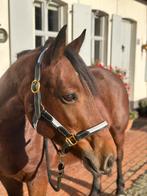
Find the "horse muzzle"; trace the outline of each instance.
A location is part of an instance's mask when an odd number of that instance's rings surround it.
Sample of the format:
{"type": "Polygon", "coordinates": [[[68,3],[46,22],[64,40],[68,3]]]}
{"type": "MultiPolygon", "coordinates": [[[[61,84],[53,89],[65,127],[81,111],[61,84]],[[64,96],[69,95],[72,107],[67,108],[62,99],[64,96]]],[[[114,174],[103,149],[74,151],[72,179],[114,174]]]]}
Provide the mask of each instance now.
{"type": "Polygon", "coordinates": [[[92,155],[89,155],[90,153],[88,155],[88,156],[83,156],[83,161],[85,166],[93,175],[98,176],[105,175],[109,175],[111,174],[113,165],[115,160],[113,156],[111,155],[107,157],[106,158],[102,166],[98,159],[96,159],[95,155],[91,156],[92,155]]]}

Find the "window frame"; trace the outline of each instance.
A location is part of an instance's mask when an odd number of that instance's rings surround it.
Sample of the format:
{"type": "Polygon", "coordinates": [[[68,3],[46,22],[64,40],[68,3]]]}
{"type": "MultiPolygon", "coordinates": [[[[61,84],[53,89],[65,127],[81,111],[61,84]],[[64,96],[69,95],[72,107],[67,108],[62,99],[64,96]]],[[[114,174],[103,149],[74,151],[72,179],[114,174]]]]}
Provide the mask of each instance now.
{"type": "MultiPolygon", "coordinates": [[[[67,23],[67,17],[64,17],[64,14],[67,15],[67,5],[66,3],[54,0],[50,1],[44,0],[35,0],[34,3],[34,22],[35,20],[35,8],[37,4],[39,4],[41,5],[42,13],[42,30],[37,30],[34,24],[35,34],[35,43],[34,41],[35,47],[39,47],[37,46],[36,45],[36,36],[38,36],[42,37],[42,46],[48,38],[49,37],[56,37],[59,30],[63,25],[67,23]],[[50,6],[57,7],[58,11],[58,31],[49,31],[48,28],[48,11],[50,6]]],[[[35,25],[35,22],[34,23],[35,25]]]]}
{"type": "Polygon", "coordinates": [[[98,10],[92,10],[92,25],[91,29],[92,33],[90,34],[92,34],[91,41],[91,60],[93,64],[97,63],[98,60],[98,63],[102,63],[106,65],[107,65],[107,53],[108,37],[108,21],[109,17],[108,14],[102,11],[98,10]],[[102,21],[100,25],[102,29],[101,28],[102,34],[103,35],[95,35],[95,20],[97,17],[101,17],[102,21]],[[100,53],[100,59],[95,59],[95,41],[99,41],[101,46],[100,47],[100,51],[99,49],[100,53]]]}

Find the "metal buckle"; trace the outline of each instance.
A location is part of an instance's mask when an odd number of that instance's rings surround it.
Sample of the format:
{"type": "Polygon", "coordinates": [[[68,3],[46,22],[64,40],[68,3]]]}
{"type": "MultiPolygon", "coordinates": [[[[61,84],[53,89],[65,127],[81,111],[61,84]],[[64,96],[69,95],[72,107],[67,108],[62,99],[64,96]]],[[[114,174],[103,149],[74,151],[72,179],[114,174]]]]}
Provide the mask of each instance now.
{"type": "Polygon", "coordinates": [[[37,80],[33,80],[31,86],[31,90],[33,94],[35,94],[39,92],[40,88],[40,82],[37,80]]]}
{"type": "Polygon", "coordinates": [[[77,144],[77,141],[75,136],[73,135],[72,135],[68,137],[67,136],[65,140],[66,142],[69,146],[73,146],[77,144]]]}

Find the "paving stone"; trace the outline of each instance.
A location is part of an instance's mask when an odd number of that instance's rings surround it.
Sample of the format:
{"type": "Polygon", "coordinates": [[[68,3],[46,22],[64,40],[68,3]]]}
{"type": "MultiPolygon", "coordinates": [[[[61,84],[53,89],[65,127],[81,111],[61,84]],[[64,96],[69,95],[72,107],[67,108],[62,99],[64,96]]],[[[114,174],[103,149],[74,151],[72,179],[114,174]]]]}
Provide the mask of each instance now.
{"type": "MultiPolygon", "coordinates": [[[[126,136],[124,148],[125,154],[124,152],[123,170],[125,181],[127,192],[127,196],[147,196],[147,171],[146,165],[147,161],[147,118],[145,124],[144,122],[142,126],[136,123],[137,126],[126,133],[126,136]]],[[[65,177],[62,183],[62,190],[57,193],[52,190],[49,185],[48,188],[47,196],[87,196],[90,191],[92,181],[92,177],[90,173],[84,168],[82,161],[78,161],[74,163],[65,166],[65,177]]],[[[104,195],[110,195],[110,196],[114,195],[116,186],[115,184],[116,178],[116,164],[110,177],[106,176],[102,176],[102,186],[105,193],[104,195]]],[[[7,196],[5,190],[0,183],[0,196],[7,196]]],[[[24,196],[28,196],[26,186],[24,186],[24,196]]]]}

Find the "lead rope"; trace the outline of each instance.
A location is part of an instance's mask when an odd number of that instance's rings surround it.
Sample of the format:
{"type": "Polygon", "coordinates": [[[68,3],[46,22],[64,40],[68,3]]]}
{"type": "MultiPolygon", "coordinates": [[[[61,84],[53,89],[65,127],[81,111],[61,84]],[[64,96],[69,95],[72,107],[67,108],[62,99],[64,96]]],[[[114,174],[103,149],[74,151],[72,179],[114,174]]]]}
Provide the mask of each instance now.
{"type": "Polygon", "coordinates": [[[48,180],[51,186],[56,192],[60,191],[61,187],[61,181],[63,177],[64,173],[64,163],[62,159],[62,155],[59,153],[58,153],[60,160],[59,159],[58,170],[57,183],[58,184],[54,185],[51,178],[52,176],[50,168],[50,163],[49,165],[50,159],[49,161],[48,146],[48,138],[44,138],[44,142],[45,156],[46,160],[47,172],[48,180]]]}

